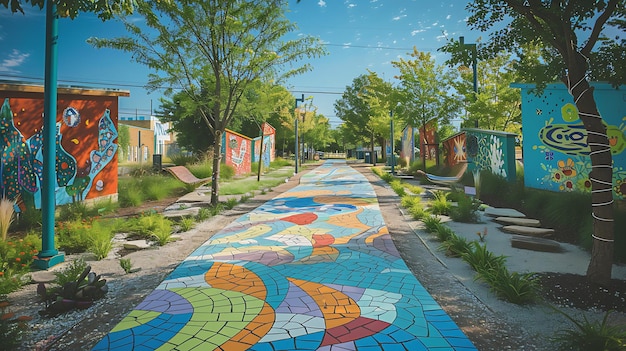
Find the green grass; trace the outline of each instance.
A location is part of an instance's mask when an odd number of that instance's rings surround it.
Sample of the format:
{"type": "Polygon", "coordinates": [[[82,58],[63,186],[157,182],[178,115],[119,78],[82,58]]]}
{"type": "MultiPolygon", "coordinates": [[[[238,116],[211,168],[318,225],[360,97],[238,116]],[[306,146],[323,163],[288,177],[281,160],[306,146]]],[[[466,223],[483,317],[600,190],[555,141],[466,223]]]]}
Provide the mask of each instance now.
{"type": "Polygon", "coordinates": [[[220,183],[220,190],[219,188],[220,195],[225,195],[244,194],[252,192],[252,191],[267,188],[272,188],[284,183],[286,179],[293,175],[293,171],[291,170],[274,171],[269,175],[261,176],[261,181],[257,181],[257,179],[239,179],[235,181],[220,183]]]}

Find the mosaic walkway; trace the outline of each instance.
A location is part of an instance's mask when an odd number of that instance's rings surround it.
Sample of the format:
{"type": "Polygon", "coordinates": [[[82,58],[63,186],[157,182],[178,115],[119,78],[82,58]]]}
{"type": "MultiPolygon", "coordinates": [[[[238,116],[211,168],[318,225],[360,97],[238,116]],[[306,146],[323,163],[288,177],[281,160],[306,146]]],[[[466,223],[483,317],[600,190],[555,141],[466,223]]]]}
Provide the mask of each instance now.
{"type": "Polygon", "coordinates": [[[410,272],[395,248],[381,215],[374,190],[363,176],[341,161],[328,161],[303,177],[300,184],[233,222],[197,249],[170,274],[163,282],[100,341],[92,350],[254,350],[258,351],[301,350],[345,351],[350,350],[477,350],[468,339],[410,272]]]}

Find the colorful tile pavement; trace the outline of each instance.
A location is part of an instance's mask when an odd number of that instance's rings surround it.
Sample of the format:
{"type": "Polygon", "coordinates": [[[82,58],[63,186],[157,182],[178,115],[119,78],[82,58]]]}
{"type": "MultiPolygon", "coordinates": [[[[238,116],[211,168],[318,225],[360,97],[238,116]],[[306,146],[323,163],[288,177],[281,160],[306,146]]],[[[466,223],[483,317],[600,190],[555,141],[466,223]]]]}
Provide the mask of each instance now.
{"type": "Polygon", "coordinates": [[[163,282],[100,341],[92,350],[245,350],[266,351],[287,350],[320,350],[325,351],[372,350],[477,350],[470,341],[410,272],[394,246],[380,212],[375,193],[367,180],[343,161],[328,161],[301,178],[301,184],[241,217],[208,240],[179,265],[163,282]]]}

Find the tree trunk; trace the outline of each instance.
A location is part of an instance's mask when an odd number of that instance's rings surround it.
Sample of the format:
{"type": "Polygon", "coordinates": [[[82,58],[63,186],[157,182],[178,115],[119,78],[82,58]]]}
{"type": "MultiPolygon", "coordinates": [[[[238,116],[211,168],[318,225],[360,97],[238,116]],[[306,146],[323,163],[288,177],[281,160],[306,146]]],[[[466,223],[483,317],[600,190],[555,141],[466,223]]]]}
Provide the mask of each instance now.
{"type": "Polygon", "coordinates": [[[211,204],[215,206],[219,203],[219,179],[221,160],[222,131],[218,129],[215,132],[215,139],[213,153],[212,185],[211,196],[211,204]]]}
{"type": "Polygon", "coordinates": [[[370,160],[374,167],[375,166],[377,165],[376,159],[377,159],[374,148],[374,134],[372,131],[370,142],[370,160]]]}
{"type": "Polygon", "coordinates": [[[610,281],[613,261],[614,233],[612,180],[613,176],[612,167],[612,157],[606,132],[606,128],[598,111],[593,94],[593,89],[585,78],[585,71],[571,69],[569,75],[569,88],[578,109],[580,118],[584,125],[587,132],[587,143],[590,149],[590,157],[592,165],[592,170],[589,176],[592,183],[592,201],[593,233],[591,233],[593,240],[591,257],[586,276],[592,283],[605,284],[610,281]]]}

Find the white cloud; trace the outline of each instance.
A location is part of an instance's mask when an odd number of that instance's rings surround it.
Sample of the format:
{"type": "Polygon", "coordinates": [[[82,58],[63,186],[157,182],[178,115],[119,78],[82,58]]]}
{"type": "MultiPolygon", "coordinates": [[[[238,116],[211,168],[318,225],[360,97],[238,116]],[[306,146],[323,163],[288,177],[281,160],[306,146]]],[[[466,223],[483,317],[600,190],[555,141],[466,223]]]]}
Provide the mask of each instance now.
{"type": "Polygon", "coordinates": [[[399,15],[401,16],[396,16],[392,18],[393,21],[397,21],[403,18],[407,17],[407,15],[399,15]]]}
{"type": "Polygon", "coordinates": [[[318,3],[319,6],[322,7],[326,7],[326,2],[322,0],[320,0],[318,3]]]}
{"type": "Polygon", "coordinates": [[[438,25],[438,22],[435,22],[430,26],[435,27],[438,25]]]}
{"type": "Polygon", "coordinates": [[[449,13],[446,17],[446,20],[448,20],[452,17],[451,16],[449,13]]]}
{"type": "Polygon", "coordinates": [[[411,31],[411,35],[414,36],[418,34],[427,31],[424,29],[417,29],[419,30],[415,30],[411,31]]]}
{"type": "Polygon", "coordinates": [[[8,56],[8,58],[4,59],[0,64],[0,72],[10,72],[15,73],[20,72],[16,69],[31,55],[27,53],[23,53],[18,50],[14,49],[8,56]]]}
{"type": "Polygon", "coordinates": [[[438,41],[445,40],[448,36],[448,32],[445,30],[443,30],[442,33],[442,35],[436,37],[437,42],[438,41]]]}

